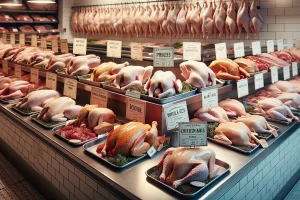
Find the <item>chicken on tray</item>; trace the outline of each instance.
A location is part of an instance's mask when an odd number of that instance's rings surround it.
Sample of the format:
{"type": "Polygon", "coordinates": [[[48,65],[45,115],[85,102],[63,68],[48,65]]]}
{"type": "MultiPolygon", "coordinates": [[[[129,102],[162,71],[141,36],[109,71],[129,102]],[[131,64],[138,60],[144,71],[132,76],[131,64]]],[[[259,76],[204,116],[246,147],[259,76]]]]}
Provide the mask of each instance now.
{"type": "Polygon", "coordinates": [[[129,65],[129,63],[127,62],[121,64],[117,64],[113,62],[107,62],[103,63],[97,67],[94,68],[90,79],[92,80],[90,81],[103,82],[104,82],[108,80],[112,81],[116,78],[115,77],[121,69],[129,65]]]}
{"type": "Polygon", "coordinates": [[[237,117],[246,116],[247,114],[245,110],[245,108],[243,104],[239,101],[234,99],[229,99],[229,98],[224,100],[220,102],[219,101],[219,106],[224,109],[228,116],[231,117],[237,117]]]}
{"type": "Polygon", "coordinates": [[[228,115],[227,117],[227,112],[221,107],[218,106],[210,109],[204,109],[202,108],[197,110],[194,115],[195,118],[191,119],[191,122],[203,121],[208,122],[216,122],[220,123],[229,122],[228,115]]]}
{"type": "Polygon", "coordinates": [[[36,86],[34,84],[30,83],[27,81],[19,80],[21,81],[15,81],[8,84],[5,88],[0,91],[0,99],[11,100],[23,97],[27,95],[29,93],[34,90],[36,86]]]}
{"type": "Polygon", "coordinates": [[[67,74],[75,76],[76,75],[84,75],[89,73],[90,69],[92,69],[100,65],[100,59],[98,56],[92,55],[87,55],[85,56],[80,56],[72,57],[68,63],[66,67],[66,70],[67,74]]]}
{"type": "Polygon", "coordinates": [[[266,87],[267,92],[268,91],[281,92],[294,93],[298,93],[298,91],[296,87],[295,88],[293,84],[291,83],[293,82],[285,81],[278,81],[266,87]]]}

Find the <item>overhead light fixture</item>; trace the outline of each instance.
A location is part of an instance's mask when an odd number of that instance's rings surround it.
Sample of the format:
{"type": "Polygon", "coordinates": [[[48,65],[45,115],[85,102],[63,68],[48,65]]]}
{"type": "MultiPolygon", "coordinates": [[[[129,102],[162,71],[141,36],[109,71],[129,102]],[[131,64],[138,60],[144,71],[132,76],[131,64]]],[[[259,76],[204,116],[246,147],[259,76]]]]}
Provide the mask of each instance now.
{"type": "Polygon", "coordinates": [[[22,6],[22,0],[0,0],[0,6],[22,6]]]}
{"type": "Polygon", "coordinates": [[[49,4],[56,3],[56,1],[54,0],[27,0],[27,2],[32,3],[49,4]]]}

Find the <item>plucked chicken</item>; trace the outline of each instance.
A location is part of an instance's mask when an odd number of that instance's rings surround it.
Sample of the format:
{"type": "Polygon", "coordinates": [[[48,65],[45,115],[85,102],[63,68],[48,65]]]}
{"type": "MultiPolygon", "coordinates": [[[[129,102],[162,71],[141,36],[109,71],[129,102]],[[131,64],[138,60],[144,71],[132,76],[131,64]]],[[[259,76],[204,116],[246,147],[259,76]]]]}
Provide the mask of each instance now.
{"type": "Polygon", "coordinates": [[[218,6],[217,6],[213,17],[214,23],[219,33],[219,35],[217,36],[221,37],[223,35],[225,28],[226,13],[225,6],[223,6],[227,4],[223,4],[223,0],[220,0],[218,6]]]}
{"type": "Polygon", "coordinates": [[[21,81],[15,81],[10,83],[10,84],[0,91],[0,99],[10,100],[20,98],[25,96],[29,93],[34,90],[34,84],[32,84],[27,81],[19,80],[21,81]]]}
{"type": "Polygon", "coordinates": [[[238,39],[242,38],[241,37],[241,35],[243,28],[246,32],[246,39],[248,39],[250,38],[249,31],[250,20],[249,11],[249,6],[247,1],[243,0],[241,2],[241,4],[237,13],[237,25],[239,34],[238,35],[238,39]]]}
{"type": "Polygon", "coordinates": [[[229,117],[239,117],[247,115],[244,105],[239,101],[234,99],[230,99],[228,98],[224,100],[220,102],[219,101],[219,106],[223,108],[226,112],[229,117]]]}
{"type": "Polygon", "coordinates": [[[258,11],[256,5],[256,0],[252,0],[252,2],[250,8],[249,15],[250,13],[250,28],[254,34],[254,38],[258,38],[258,35],[263,26],[263,22],[262,17],[258,11]]]}
{"type": "Polygon", "coordinates": [[[202,121],[209,122],[216,122],[220,123],[229,122],[229,120],[226,111],[221,107],[218,106],[210,109],[204,109],[202,108],[197,110],[194,116],[202,121]]]}
{"type": "Polygon", "coordinates": [[[53,71],[61,69],[66,68],[69,62],[74,56],[72,54],[68,53],[67,54],[57,55],[52,55],[49,61],[47,66],[45,68],[46,70],[53,71]]]}
{"type": "Polygon", "coordinates": [[[288,93],[298,93],[298,91],[293,85],[293,84],[288,81],[278,81],[276,82],[272,84],[271,84],[265,88],[268,91],[285,92],[288,93]]]}
{"type": "Polygon", "coordinates": [[[67,65],[67,69],[66,72],[70,75],[83,75],[87,74],[90,70],[91,69],[96,67],[100,65],[100,59],[98,56],[92,55],[88,55],[84,56],[79,56],[71,58],[67,65]]]}
{"type": "Polygon", "coordinates": [[[225,26],[226,36],[227,39],[233,39],[236,32],[237,25],[236,21],[237,17],[237,13],[235,8],[235,2],[232,0],[230,0],[230,2],[227,10],[227,14],[225,22],[225,26]]]}
{"type": "Polygon", "coordinates": [[[291,110],[300,109],[300,94],[296,93],[284,93],[280,94],[277,98],[278,99],[283,103],[288,106],[291,110]]]}
{"type": "Polygon", "coordinates": [[[254,73],[259,71],[259,70],[255,62],[252,61],[244,58],[240,58],[233,60],[238,64],[240,68],[242,68],[249,73],[254,73]]]}
{"type": "Polygon", "coordinates": [[[91,80],[93,81],[102,82],[106,80],[110,80],[112,81],[114,80],[116,75],[118,74],[121,69],[129,65],[129,63],[127,62],[121,64],[117,64],[113,62],[106,62],[108,63],[103,63],[97,67],[95,67],[91,76],[91,80]]]}

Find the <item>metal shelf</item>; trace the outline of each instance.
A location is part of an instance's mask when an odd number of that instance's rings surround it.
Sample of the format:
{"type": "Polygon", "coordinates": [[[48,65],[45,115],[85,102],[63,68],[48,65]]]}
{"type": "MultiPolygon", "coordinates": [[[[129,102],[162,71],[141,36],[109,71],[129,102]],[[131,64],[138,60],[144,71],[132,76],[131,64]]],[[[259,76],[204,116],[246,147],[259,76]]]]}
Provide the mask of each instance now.
{"type": "Polygon", "coordinates": [[[0,21],[1,24],[57,24],[60,22],[56,21],[54,22],[52,21],[48,22],[50,21],[0,21]]]}
{"type": "Polygon", "coordinates": [[[19,13],[34,14],[56,14],[58,13],[57,9],[56,11],[46,11],[30,10],[0,10],[0,12],[7,13],[19,13]]]}

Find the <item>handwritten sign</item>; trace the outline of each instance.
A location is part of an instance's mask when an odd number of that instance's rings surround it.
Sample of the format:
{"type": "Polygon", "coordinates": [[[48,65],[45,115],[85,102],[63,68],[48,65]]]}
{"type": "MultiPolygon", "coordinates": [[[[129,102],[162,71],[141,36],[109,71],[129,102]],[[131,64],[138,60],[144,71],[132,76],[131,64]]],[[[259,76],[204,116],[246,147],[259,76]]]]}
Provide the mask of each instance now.
{"type": "Polygon", "coordinates": [[[238,98],[245,96],[249,94],[248,79],[243,79],[237,82],[237,86],[238,98]]]}
{"type": "Polygon", "coordinates": [[[107,57],[117,58],[121,58],[122,42],[122,41],[111,40],[107,40],[107,57]]]}
{"type": "Polygon", "coordinates": [[[268,40],[266,41],[267,47],[267,53],[271,53],[274,52],[274,40],[268,40]]]}
{"type": "Polygon", "coordinates": [[[52,89],[52,90],[56,90],[57,88],[57,74],[49,72],[46,72],[46,87],[52,89]]]}
{"type": "Polygon", "coordinates": [[[146,109],[146,102],[133,98],[128,97],[127,99],[126,112],[126,118],[130,120],[136,120],[134,121],[145,123],[146,109]]]}
{"type": "Polygon", "coordinates": [[[278,67],[274,66],[272,67],[270,67],[271,75],[271,82],[274,83],[278,81],[278,67]]]}
{"type": "Polygon", "coordinates": [[[47,47],[47,42],[46,37],[41,37],[40,46],[41,48],[46,49],[47,47]]]}
{"type": "Polygon", "coordinates": [[[4,33],[2,35],[2,43],[6,44],[7,42],[7,35],[8,34],[4,33]]]}
{"type": "Polygon", "coordinates": [[[257,55],[261,54],[261,45],[260,41],[256,41],[252,42],[252,53],[253,55],[257,55]]]}
{"type": "Polygon", "coordinates": [[[289,49],[293,48],[293,39],[289,38],[288,40],[287,38],[287,48],[289,49]]]}
{"type": "Polygon", "coordinates": [[[69,53],[68,42],[68,40],[66,39],[61,39],[60,42],[60,48],[62,53],[69,53]]]}
{"type": "Polygon", "coordinates": [[[19,44],[22,46],[26,45],[25,44],[25,34],[19,34],[19,44]]]}
{"type": "Polygon", "coordinates": [[[53,51],[55,51],[53,52],[58,53],[58,40],[55,39],[51,41],[52,52],[53,51]]]}
{"type": "Polygon", "coordinates": [[[205,122],[189,122],[185,123],[179,123],[179,146],[187,147],[206,146],[207,146],[207,123],[205,122]]]}
{"type": "Polygon", "coordinates": [[[189,119],[187,106],[186,101],[183,101],[183,102],[172,104],[164,107],[164,113],[166,121],[167,129],[167,130],[171,130],[175,128],[178,128],[178,123],[181,122],[189,122],[189,119]]]}
{"type": "Polygon", "coordinates": [[[90,104],[93,105],[99,105],[97,106],[102,107],[106,108],[107,106],[108,98],[108,94],[106,90],[96,87],[91,87],[91,93],[90,104]]]}
{"type": "Polygon", "coordinates": [[[10,36],[10,44],[14,45],[15,43],[15,34],[11,33],[10,36]]]}
{"type": "Polygon", "coordinates": [[[85,38],[74,38],[73,41],[73,54],[77,54],[86,55],[87,45],[87,39],[85,38]]]}
{"type": "Polygon", "coordinates": [[[238,43],[234,43],[234,52],[235,58],[242,57],[246,56],[245,55],[244,44],[244,42],[240,42],[238,43]]]}
{"type": "Polygon", "coordinates": [[[283,40],[284,39],[280,39],[278,40],[277,41],[277,51],[280,51],[284,49],[283,40]]]}
{"type": "Polygon", "coordinates": [[[141,43],[135,43],[131,42],[131,58],[135,60],[143,61],[143,48],[141,43]]]}
{"type": "Polygon", "coordinates": [[[283,76],[284,80],[286,80],[290,78],[290,66],[287,66],[283,68],[283,76]]]}
{"type": "Polygon", "coordinates": [[[215,44],[215,47],[216,59],[227,58],[227,54],[226,43],[217,43],[219,44],[215,44]]]}
{"type": "Polygon", "coordinates": [[[298,74],[298,66],[297,62],[293,62],[292,65],[292,74],[293,76],[297,76],[298,74]]]}
{"type": "Polygon", "coordinates": [[[9,71],[8,66],[8,61],[6,60],[2,60],[2,69],[4,74],[8,75],[9,71]]]}
{"type": "Polygon", "coordinates": [[[260,74],[256,74],[254,77],[255,86],[255,90],[259,89],[264,87],[264,78],[263,73],[258,73],[260,74]]]}
{"type": "Polygon", "coordinates": [[[33,83],[39,83],[39,69],[33,68],[31,68],[30,73],[30,81],[33,83]]]}
{"type": "Polygon", "coordinates": [[[64,86],[63,95],[67,96],[71,98],[76,99],[77,95],[77,80],[66,78],[65,78],[64,82],[64,86]]]}
{"type": "Polygon", "coordinates": [[[153,49],[153,66],[156,67],[174,67],[174,48],[172,47],[157,47],[153,49]]]}
{"type": "Polygon", "coordinates": [[[201,43],[199,42],[183,42],[183,60],[195,60],[200,61],[201,59],[201,43]]]}
{"type": "Polygon", "coordinates": [[[210,109],[218,106],[218,89],[208,89],[206,90],[202,90],[202,108],[206,109],[210,109]]]}
{"type": "Polygon", "coordinates": [[[15,64],[15,75],[17,78],[21,78],[22,74],[22,69],[21,65],[17,64],[15,64]]]}
{"type": "Polygon", "coordinates": [[[37,35],[31,35],[31,46],[33,47],[37,47],[37,35]]]}

